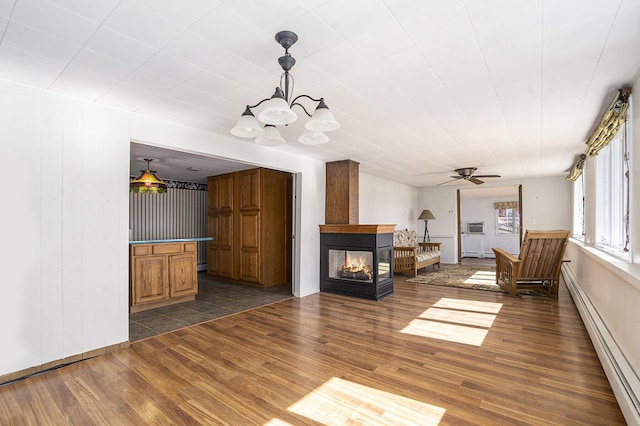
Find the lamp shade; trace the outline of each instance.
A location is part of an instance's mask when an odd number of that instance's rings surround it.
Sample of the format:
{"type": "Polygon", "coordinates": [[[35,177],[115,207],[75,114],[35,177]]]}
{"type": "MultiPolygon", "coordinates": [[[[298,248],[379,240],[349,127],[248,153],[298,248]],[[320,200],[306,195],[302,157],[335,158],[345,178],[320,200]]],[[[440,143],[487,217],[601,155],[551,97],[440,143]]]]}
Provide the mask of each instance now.
{"type": "Polygon", "coordinates": [[[255,143],[259,145],[270,146],[276,146],[285,144],[286,142],[284,138],[282,138],[279,132],[275,126],[271,125],[264,125],[265,134],[255,139],[255,143]]]}
{"type": "Polygon", "coordinates": [[[299,137],[298,141],[303,144],[310,145],[318,145],[323,144],[329,141],[329,139],[324,133],[320,132],[315,132],[305,131],[305,133],[299,137]]]}
{"type": "Polygon", "coordinates": [[[144,159],[147,163],[147,169],[141,172],[139,176],[130,181],[130,192],[138,193],[159,194],[167,193],[167,184],[155,175],[155,171],[149,170],[149,163],[153,160],[149,159],[144,159]]]}
{"type": "Polygon", "coordinates": [[[262,122],[271,125],[283,125],[290,124],[296,121],[297,115],[289,106],[280,88],[276,88],[274,95],[269,100],[265,102],[265,108],[259,113],[258,118],[262,122]]]}
{"type": "Polygon", "coordinates": [[[236,136],[246,138],[253,138],[264,135],[265,132],[258,121],[248,107],[247,107],[242,115],[239,119],[235,127],[231,129],[231,133],[236,136]]]}
{"type": "Polygon", "coordinates": [[[431,212],[429,211],[431,210],[423,210],[419,217],[417,218],[420,220],[435,220],[435,218],[431,212]]]}
{"type": "Polygon", "coordinates": [[[340,124],[336,121],[333,115],[322,98],[319,103],[310,120],[306,123],[305,128],[310,131],[319,132],[331,131],[340,128],[340,124]]]}

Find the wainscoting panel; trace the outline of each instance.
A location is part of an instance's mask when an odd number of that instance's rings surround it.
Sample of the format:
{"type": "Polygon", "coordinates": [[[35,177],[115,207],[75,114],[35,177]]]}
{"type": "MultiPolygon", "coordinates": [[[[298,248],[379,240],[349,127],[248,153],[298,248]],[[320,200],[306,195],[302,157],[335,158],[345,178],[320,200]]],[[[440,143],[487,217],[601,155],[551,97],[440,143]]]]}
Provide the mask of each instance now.
{"type": "MultiPolygon", "coordinates": [[[[131,240],[149,240],[183,238],[193,238],[206,237],[207,205],[207,190],[178,189],[169,187],[167,194],[150,194],[130,193],[130,217],[129,224],[131,240]]],[[[206,264],[206,242],[198,242],[198,265],[206,264]]]]}

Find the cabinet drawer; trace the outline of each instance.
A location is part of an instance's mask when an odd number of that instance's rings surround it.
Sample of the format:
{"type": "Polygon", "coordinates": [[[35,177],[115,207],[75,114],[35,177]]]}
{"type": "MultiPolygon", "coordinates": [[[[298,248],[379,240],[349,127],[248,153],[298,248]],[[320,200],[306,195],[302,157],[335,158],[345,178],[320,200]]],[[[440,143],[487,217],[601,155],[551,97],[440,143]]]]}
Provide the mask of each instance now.
{"type": "Polygon", "coordinates": [[[174,243],[170,244],[153,245],[153,254],[168,254],[181,253],[182,251],[182,244],[180,243],[174,243]]]}
{"type": "Polygon", "coordinates": [[[196,250],[196,243],[194,242],[184,243],[184,252],[195,252],[196,250]]]}
{"type": "Polygon", "coordinates": [[[139,246],[134,246],[133,249],[133,254],[134,256],[138,256],[149,255],[149,246],[145,245],[141,245],[139,246]]]}

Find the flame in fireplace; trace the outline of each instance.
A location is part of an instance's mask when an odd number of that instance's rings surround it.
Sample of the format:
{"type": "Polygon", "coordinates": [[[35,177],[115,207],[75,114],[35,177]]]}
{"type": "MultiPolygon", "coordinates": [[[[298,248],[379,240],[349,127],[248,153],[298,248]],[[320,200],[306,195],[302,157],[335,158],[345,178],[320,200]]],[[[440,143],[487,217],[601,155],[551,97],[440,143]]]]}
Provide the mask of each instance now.
{"type": "Polygon", "coordinates": [[[351,256],[349,252],[346,252],[345,260],[342,268],[342,272],[354,273],[358,275],[363,274],[366,278],[364,279],[372,279],[373,275],[373,271],[372,266],[366,263],[366,258],[363,256],[351,256]]]}

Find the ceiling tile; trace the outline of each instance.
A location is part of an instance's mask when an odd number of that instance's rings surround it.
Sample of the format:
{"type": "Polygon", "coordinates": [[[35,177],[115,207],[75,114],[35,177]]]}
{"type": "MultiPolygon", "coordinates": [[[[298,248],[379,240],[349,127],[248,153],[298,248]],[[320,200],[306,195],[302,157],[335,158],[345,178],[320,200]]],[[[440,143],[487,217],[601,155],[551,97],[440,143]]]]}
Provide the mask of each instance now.
{"type": "Polygon", "coordinates": [[[234,88],[237,85],[232,81],[208,71],[204,71],[184,81],[184,85],[194,88],[201,92],[216,95],[220,95],[234,88]]]}
{"type": "Polygon", "coordinates": [[[129,63],[120,61],[110,57],[94,51],[90,49],[85,48],[80,50],[78,54],[73,59],[70,65],[76,67],[98,74],[109,77],[117,82],[132,72],[135,68],[135,66],[129,63]]]}
{"type": "Polygon", "coordinates": [[[129,63],[136,68],[157,52],[157,49],[136,40],[126,35],[112,29],[105,27],[100,27],[84,47],[122,62],[129,63]]]}
{"type": "Polygon", "coordinates": [[[25,25],[32,28],[37,28],[42,32],[49,34],[74,44],[80,45],[84,44],[91,35],[95,32],[99,25],[99,23],[65,9],[45,0],[21,0],[17,2],[13,12],[12,19],[25,25]]]}
{"type": "Polygon", "coordinates": [[[348,38],[360,32],[365,25],[360,25],[357,23],[366,23],[366,28],[371,29],[384,27],[387,24],[395,22],[395,19],[383,2],[378,0],[352,0],[347,2],[340,0],[329,0],[314,8],[314,12],[330,26],[333,30],[344,38],[348,38]]]}
{"type": "Polygon", "coordinates": [[[128,36],[150,46],[157,48],[161,48],[177,37],[180,33],[184,31],[185,27],[181,26],[148,8],[132,0],[123,0],[118,6],[104,22],[105,26],[128,36]]]}
{"type": "Polygon", "coordinates": [[[103,74],[99,74],[74,66],[70,66],[65,68],[64,72],[59,76],[51,87],[51,90],[79,98],[96,100],[117,83],[117,79],[109,78],[103,74]]]}
{"type": "Polygon", "coordinates": [[[222,2],[218,0],[182,0],[178,2],[174,0],[136,0],[141,4],[149,8],[162,15],[166,18],[182,26],[187,27],[191,25],[209,14],[217,8],[222,2]]]}
{"type": "Polygon", "coordinates": [[[58,61],[13,47],[3,42],[0,46],[0,78],[18,82],[41,88],[48,88],[62,71],[67,63],[58,61]]]}
{"type": "Polygon", "coordinates": [[[11,21],[7,27],[6,31],[2,40],[2,44],[13,47],[58,61],[66,63],[71,60],[80,49],[80,45],[69,41],[24,25],[15,21],[11,21]]]}
{"type": "Polygon", "coordinates": [[[224,6],[235,13],[239,17],[248,22],[265,33],[274,35],[278,32],[284,30],[294,30],[285,26],[285,24],[307,13],[309,10],[302,2],[287,0],[269,0],[269,7],[265,8],[259,7],[256,0],[233,0],[224,2],[224,6]]]}
{"type": "Polygon", "coordinates": [[[206,40],[192,31],[185,31],[163,49],[164,52],[202,68],[207,68],[220,61],[231,54],[229,51],[216,44],[206,40]]]}
{"type": "Polygon", "coordinates": [[[177,81],[182,82],[195,76],[204,71],[204,69],[193,64],[182,60],[174,56],[168,54],[161,51],[155,54],[140,66],[140,68],[177,81]]]}
{"type": "Polygon", "coordinates": [[[97,1],[75,0],[48,0],[48,1],[68,10],[90,19],[96,22],[103,22],[118,4],[121,0],[103,0],[97,1]]]}
{"type": "Polygon", "coordinates": [[[246,61],[261,67],[271,67],[276,58],[285,53],[275,40],[275,31],[272,35],[257,27],[243,16],[224,6],[220,6],[215,13],[205,17],[190,27],[190,30],[209,41],[218,45],[237,56],[242,56],[246,61]]]}
{"type": "Polygon", "coordinates": [[[168,91],[177,86],[180,82],[149,71],[141,68],[134,71],[123,80],[124,83],[134,85],[143,89],[150,93],[154,93],[159,95],[168,91]]]}
{"type": "Polygon", "coordinates": [[[16,0],[0,0],[0,17],[9,18],[14,8],[16,0]]]}

